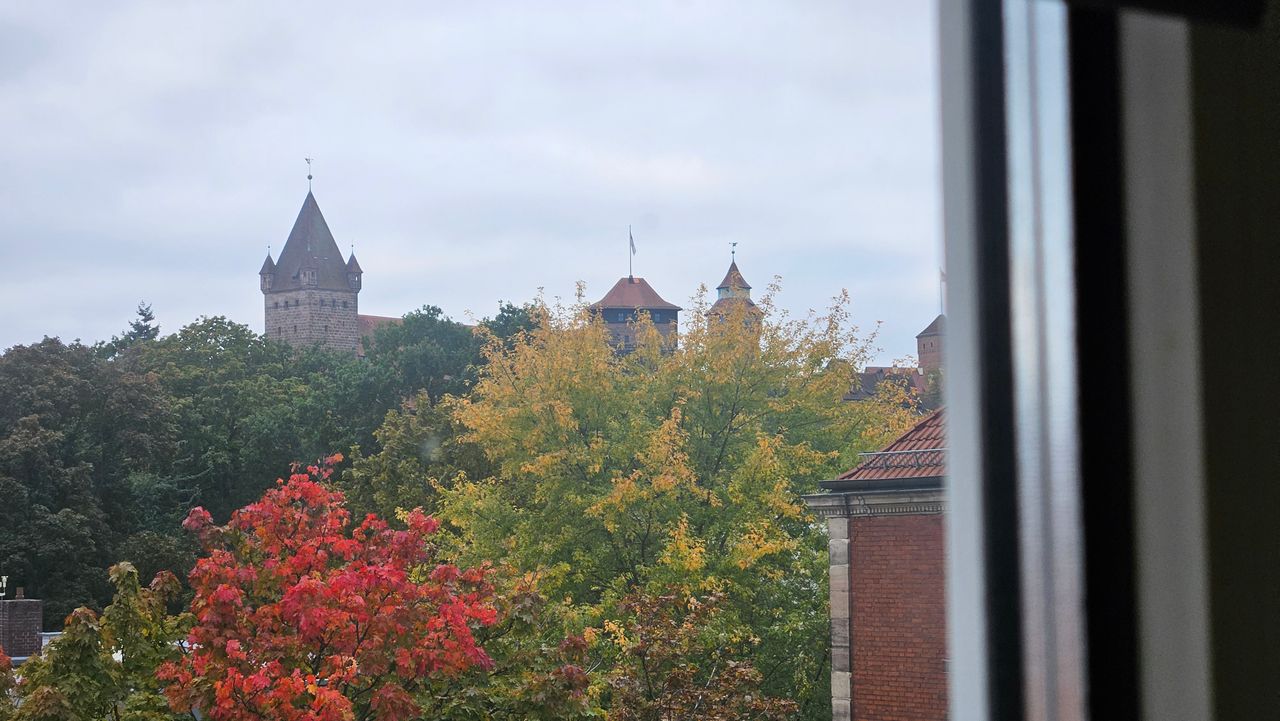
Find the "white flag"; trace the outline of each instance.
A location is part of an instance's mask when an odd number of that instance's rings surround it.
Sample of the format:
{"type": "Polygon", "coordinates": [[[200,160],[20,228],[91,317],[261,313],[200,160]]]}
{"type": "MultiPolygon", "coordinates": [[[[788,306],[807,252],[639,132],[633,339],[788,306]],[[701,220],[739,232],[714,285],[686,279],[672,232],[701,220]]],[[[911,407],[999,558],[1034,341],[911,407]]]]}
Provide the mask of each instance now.
{"type": "Polygon", "coordinates": [[[630,251],[632,255],[636,254],[636,246],[629,226],[629,233],[630,251]]]}

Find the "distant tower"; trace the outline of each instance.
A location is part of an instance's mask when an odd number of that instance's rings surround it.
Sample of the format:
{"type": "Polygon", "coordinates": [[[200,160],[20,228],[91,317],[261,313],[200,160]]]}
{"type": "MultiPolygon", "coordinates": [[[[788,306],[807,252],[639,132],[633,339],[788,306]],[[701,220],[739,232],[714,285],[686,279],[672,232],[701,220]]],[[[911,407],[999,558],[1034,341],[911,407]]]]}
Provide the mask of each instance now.
{"type": "Polygon", "coordinates": [[[362,271],[353,253],[345,262],[313,195],[309,191],[278,260],[274,262],[269,254],[260,271],[260,286],[265,298],[265,334],[272,339],[284,341],[296,347],[319,345],[331,350],[357,354],[359,341],[358,316],[358,296],[362,282],[362,271]]]}
{"type": "Polygon", "coordinates": [[[943,342],[945,337],[945,315],[939,314],[917,337],[917,352],[919,369],[925,373],[938,370],[942,367],[943,342]]]}
{"type": "Polygon", "coordinates": [[[599,312],[610,331],[614,345],[620,353],[629,353],[635,349],[634,322],[641,312],[647,313],[662,337],[664,344],[674,345],[678,334],[678,314],[681,308],[662,299],[657,293],[643,278],[627,276],[620,279],[601,300],[591,306],[592,310],[599,312]]]}
{"type": "Polygon", "coordinates": [[[707,313],[712,317],[723,319],[732,313],[737,306],[745,306],[747,311],[744,320],[749,322],[758,320],[762,313],[751,298],[751,287],[746,281],[733,260],[723,280],[717,288],[717,299],[707,313]]]}

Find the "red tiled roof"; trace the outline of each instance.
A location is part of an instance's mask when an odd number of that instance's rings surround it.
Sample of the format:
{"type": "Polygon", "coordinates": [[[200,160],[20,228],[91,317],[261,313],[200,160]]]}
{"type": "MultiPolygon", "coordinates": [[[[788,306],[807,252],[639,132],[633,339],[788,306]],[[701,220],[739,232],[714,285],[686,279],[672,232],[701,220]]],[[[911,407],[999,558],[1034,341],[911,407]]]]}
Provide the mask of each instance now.
{"type": "Polygon", "coordinates": [[[681,308],[662,299],[652,287],[641,277],[630,276],[621,278],[600,301],[592,305],[593,308],[604,309],[616,308],[629,309],[654,309],[681,310],[681,308]]]}
{"type": "Polygon", "coordinates": [[[941,408],[926,417],[897,439],[875,454],[868,454],[860,465],[840,476],[837,480],[874,480],[936,478],[946,474],[945,454],[946,443],[945,432],[945,408],[941,408]]]}
{"type": "Polygon", "coordinates": [[[357,353],[361,359],[366,355],[364,340],[365,337],[373,336],[377,328],[387,324],[399,324],[403,322],[403,318],[359,314],[357,317],[357,326],[359,341],[357,353]]]}
{"type": "Polygon", "coordinates": [[[358,328],[358,334],[362,337],[373,334],[378,327],[387,324],[399,324],[403,322],[403,318],[369,315],[362,314],[357,316],[358,328]]]}
{"type": "Polygon", "coordinates": [[[899,379],[905,381],[909,387],[919,394],[925,394],[928,390],[928,378],[916,368],[904,367],[890,367],[868,366],[862,371],[856,374],[857,384],[844,396],[844,400],[863,400],[874,397],[879,384],[888,379],[899,379]]]}
{"type": "Polygon", "coordinates": [[[717,290],[723,289],[736,288],[747,290],[752,288],[745,280],[736,265],[736,261],[731,263],[725,277],[717,288],[717,290]]]}

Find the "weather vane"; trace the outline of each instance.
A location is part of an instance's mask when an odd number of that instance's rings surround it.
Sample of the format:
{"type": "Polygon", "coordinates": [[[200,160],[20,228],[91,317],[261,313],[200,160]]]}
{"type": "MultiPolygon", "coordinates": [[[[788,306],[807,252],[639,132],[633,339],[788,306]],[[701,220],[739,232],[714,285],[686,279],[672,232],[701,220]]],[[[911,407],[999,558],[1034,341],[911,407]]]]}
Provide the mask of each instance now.
{"type": "Polygon", "coordinates": [[[304,158],[308,166],[308,172],[307,176],[308,182],[308,186],[309,192],[311,189],[311,185],[313,177],[312,172],[312,168],[313,158],[311,157],[304,158]]]}
{"type": "Polygon", "coordinates": [[[736,247],[738,244],[738,242],[731,242],[731,262],[736,262],[736,247]]]}

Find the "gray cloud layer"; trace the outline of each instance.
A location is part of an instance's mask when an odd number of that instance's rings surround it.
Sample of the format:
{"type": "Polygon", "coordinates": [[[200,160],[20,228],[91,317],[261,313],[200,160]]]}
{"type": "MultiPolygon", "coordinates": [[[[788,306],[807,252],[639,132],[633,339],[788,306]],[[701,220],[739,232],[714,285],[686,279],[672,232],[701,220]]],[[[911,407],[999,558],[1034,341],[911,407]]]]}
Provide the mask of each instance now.
{"type": "Polygon", "coordinates": [[[783,276],[782,304],[796,313],[822,306],[843,287],[853,294],[855,319],[866,328],[883,319],[883,361],[914,352],[914,334],[936,315],[939,219],[933,2],[644,0],[635,2],[297,3],[224,2],[16,3],[0,7],[0,247],[9,274],[0,289],[0,348],[50,335],[101,340],[124,328],[138,299],[151,301],[167,331],[202,315],[224,314],[261,330],[256,271],[269,243],[278,251],[306,192],[304,154],[317,156],[315,193],[341,246],[353,242],[366,272],[361,311],[394,316],[430,302],[455,316],[491,314],[499,299],[521,301],[539,291],[570,298],[579,279],[596,298],[627,270],[626,226],[634,225],[637,271],[669,300],[682,304],[701,283],[716,284],[727,266],[729,241],[738,241],[741,269],[758,289],[775,274],[783,276]]]}

